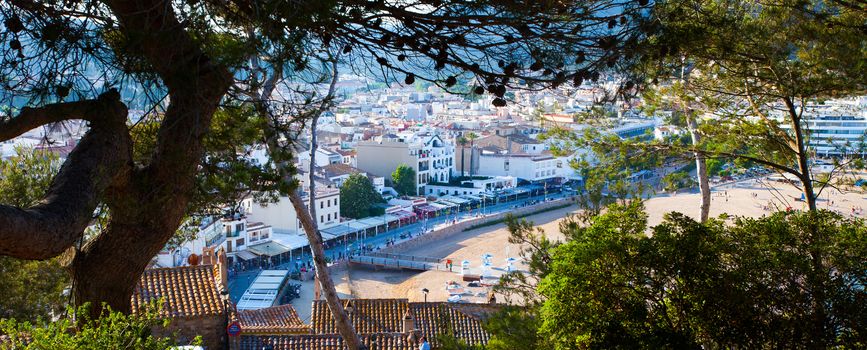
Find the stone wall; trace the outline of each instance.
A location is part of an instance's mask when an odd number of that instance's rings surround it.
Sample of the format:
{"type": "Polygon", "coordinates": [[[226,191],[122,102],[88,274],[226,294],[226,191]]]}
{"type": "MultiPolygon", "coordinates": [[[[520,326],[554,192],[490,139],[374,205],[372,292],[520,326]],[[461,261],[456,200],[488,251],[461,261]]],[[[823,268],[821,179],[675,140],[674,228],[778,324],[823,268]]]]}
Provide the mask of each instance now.
{"type": "Polygon", "coordinates": [[[227,332],[226,334],[227,321],[225,315],[212,315],[207,316],[184,318],[173,318],[167,328],[159,327],[153,330],[153,335],[163,337],[174,336],[177,344],[183,345],[188,344],[197,336],[202,336],[202,346],[209,350],[216,349],[223,349],[227,341],[227,332]]]}
{"type": "Polygon", "coordinates": [[[564,198],[518,208],[508,212],[504,212],[484,217],[475,218],[457,223],[414,238],[382,249],[377,252],[386,253],[399,253],[414,249],[420,246],[424,246],[443,239],[471,228],[475,226],[501,220],[508,214],[520,217],[530,213],[567,204],[574,203],[574,200],[570,198],[564,198]]]}

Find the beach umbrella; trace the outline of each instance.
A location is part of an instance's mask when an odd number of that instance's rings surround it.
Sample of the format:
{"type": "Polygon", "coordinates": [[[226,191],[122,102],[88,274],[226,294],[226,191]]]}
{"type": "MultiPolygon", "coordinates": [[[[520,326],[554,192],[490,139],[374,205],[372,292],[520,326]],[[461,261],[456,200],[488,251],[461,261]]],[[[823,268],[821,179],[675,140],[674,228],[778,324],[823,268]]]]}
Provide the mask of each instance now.
{"type": "Polygon", "coordinates": [[[463,260],[461,263],[462,266],[467,266],[467,267],[472,263],[469,260],[463,260]]]}
{"type": "Polygon", "coordinates": [[[511,263],[517,261],[517,259],[513,257],[510,257],[506,259],[506,263],[507,262],[511,263]]]}

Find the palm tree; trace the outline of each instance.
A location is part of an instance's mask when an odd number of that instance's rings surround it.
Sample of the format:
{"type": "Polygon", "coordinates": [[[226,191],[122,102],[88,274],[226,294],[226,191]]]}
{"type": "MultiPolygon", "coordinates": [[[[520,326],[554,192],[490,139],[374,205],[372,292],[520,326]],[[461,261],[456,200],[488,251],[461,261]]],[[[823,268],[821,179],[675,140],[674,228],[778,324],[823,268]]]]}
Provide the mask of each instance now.
{"type": "Polygon", "coordinates": [[[456,140],[456,141],[461,147],[461,176],[462,178],[465,174],[464,163],[465,150],[465,146],[467,142],[467,139],[462,136],[459,136],[456,140]]]}
{"type": "Polygon", "coordinates": [[[474,140],[478,138],[478,135],[472,132],[471,132],[467,134],[466,138],[470,141],[471,149],[470,171],[470,176],[472,179],[473,173],[473,165],[474,143],[473,145],[474,140]]]}

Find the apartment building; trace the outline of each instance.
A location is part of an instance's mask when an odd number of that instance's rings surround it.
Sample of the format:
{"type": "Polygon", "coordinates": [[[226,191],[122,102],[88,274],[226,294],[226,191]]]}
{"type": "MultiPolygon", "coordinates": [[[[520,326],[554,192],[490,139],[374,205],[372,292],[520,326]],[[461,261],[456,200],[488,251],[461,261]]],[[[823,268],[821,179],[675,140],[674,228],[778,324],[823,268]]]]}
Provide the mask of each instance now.
{"type": "Polygon", "coordinates": [[[411,134],[399,136],[392,133],[381,137],[378,141],[366,142],[359,142],[356,146],[356,161],[359,169],[374,175],[386,178],[391,178],[391,174],[399,165],[404,164],[414,169],[416,173],[417,193],[424,193],[424,185],[430,182],[448,182],[455,168],[455,147],[453,139],[445,139],[435,134],[411,134]]]}
{"type": "MultiPolygon", "coordinates": [[[[807,137],[807,144],[819,157],[834,157],[846,155],[853,155],[864,157],[867,153],[867,97],[826,101],[824,104],[809,104],[804,109],[803,127],[807,137]]],[[[781,128],[791,132],[791,124],[782,121],[781,128]]],[[[776,115],[780,119],[785,121],[783,115],[776,115]]]]}

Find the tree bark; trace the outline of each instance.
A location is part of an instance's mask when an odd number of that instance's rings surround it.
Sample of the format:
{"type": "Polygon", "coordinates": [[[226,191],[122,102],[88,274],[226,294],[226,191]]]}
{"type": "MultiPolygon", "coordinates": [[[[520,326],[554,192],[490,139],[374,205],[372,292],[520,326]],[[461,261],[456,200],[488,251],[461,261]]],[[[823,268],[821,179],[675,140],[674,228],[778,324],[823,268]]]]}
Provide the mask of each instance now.
{"type": "MultiPolygon", "coordinates": [[[[700,206],[700,222],[704,222],[708,221],[711,202],[711,198],[706,161],[706,157],[701,152],[694,152],[696,163],[697,178],[699,185],[701,201],[700,206]]],[[[691,109],[687,109],[686,114],[688,129],[694,147],[698,147],[701,140],[701,136],[698,131],[697,121],[693,112],[691,109]]]]}
{"type": "Polygon", "coordinates": [[[0,204],[0,225],[3,229],[0,241],[0,254],[23,259],[46,259],[59,255],[80,239],[104,193],[110,185],[127,175],[131,143],[126,128],[127,111],[116,90],[112,90],[93,100],[54,104],[39,108],[25,108],[20,115],[5,123],[0,123],[0,135],[11,138],[41,125],[61,120],[82,119],[91,121],[91,127],[71,153],[54,179],[41,203],[31,208],[25,209],[0,204]]]}
{"type": "Polygon", "coordinates": [[[343,338],[348,349],[353,350],[366,349],[354,329],[336,292],[336,286],[327,271],[327,264],[320,234],[318,232],[316,223],[306,210],[303,200],[297,192],[290,195],[290,200],[297,213],[299,218],[308,238],[313,256],[314,263],[316,267],[316,274],[323,294],[334,319],[339,333],[343,338]]]}
{"type": "Polygon", "coordinates": [[[107,228],[75,254],[71,265],[74,282],[73,294],[76,304],[93,303],[93,315],[100,313],[100,303],[105,302],[113,309],[130,312],[130,296],[142,273],[152,259],[175,233],[188,208],[189,201],[195,189],[195,178],[204,150],[203,140],[210,128],[211,120],[219,102],[230,86],[231,76],[226,68],[212,61],[201,49],[198,43],[189,36],[177,19],[170,4],[160,0],[142,1],[116,1],[109,1],[108,5],[119,20],[122,30],[130,37],[136,38],[143,55],[167,87],[170,102],[159,130],[155,152],[148,165],[135,171],[126,181],[110,187],[105,197],[110,213],[110,220],[107,228]]]}
{"type": "MultiPolygon", "coordinates": [[[[311,152],[309,172],[309,208],[305,207],[303,199],[297,191],[290,192],[289,198],[304,230],[311,248],[315,269],[316,276],[329,309],[334,317],[336,326],[348,349],[353,350],[366,349],[348,317],[336,291],[336,287],[329,273],[321,236],[315,219],[316,215],[315,204],[315,178],[313,173],[315,165],[315,154],[317,146],[316,131],[316,124],[320,115],[327,109],[333,96],[338,78],[337,63],[337,57],[332,57],[332,64],[333,76],[327,94],[318,108],[311,117],[311,152]]],[[[283,156],[275,156],[279,149],[277,127],[270,126],[275,130],[269,131],[266,141],[273,159],[276,160],[277,166],[286,174],[285,181],[291,181],[288,175],[291,165],[283,156]]],[[[257,106],[259,113],[269,113],[265,101],[269,96],[262,95],[257,106]]]]}
{"type": "Polygon", "coordinates": [[[814,193],[814,187],[812,181],[811,170],[809,166],[809,155],[805,143],[805,137],[801,120],[801,116],[797,112],[793,101],[789,98],[784,99],[787,109],[787,111],[794,135],[798,168],[800,174],[799,179],[802,184],[802,190],[807,204],[810,211],[817,212],[817,199],[814,193]]]}

